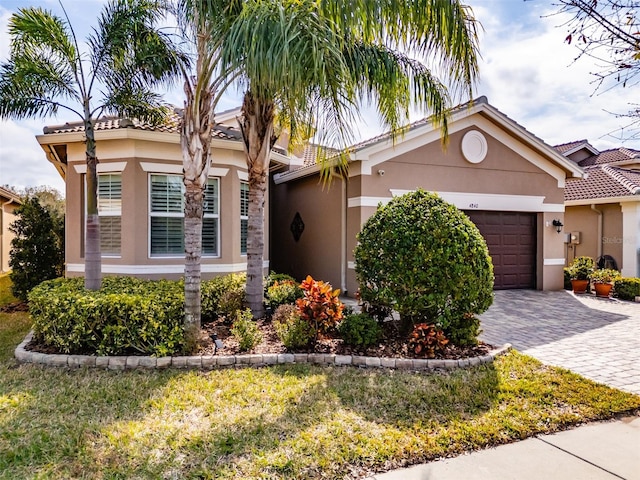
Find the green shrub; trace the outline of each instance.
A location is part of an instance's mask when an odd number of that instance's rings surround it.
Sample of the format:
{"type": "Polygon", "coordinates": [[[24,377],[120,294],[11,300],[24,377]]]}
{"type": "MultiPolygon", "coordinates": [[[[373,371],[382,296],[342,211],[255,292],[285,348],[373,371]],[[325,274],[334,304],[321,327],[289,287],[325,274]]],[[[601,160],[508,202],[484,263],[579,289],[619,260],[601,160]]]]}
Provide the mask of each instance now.
{"type": "Polygon", "coordinates": [[[572,290],[572,287],[571,280],[568,267],[564,267],[563,271],[564,277],[564,279],[563,286],[565,290],[572,290]]]}
{"type": "Polygon", "coordinates": [[[344,304],[339,299],[339,289],[333,290],[331,284],[321,281],[314,280],[310,275],[300,284],[303,291],[303,297],[296,301],[296,305],[299,313],[302,319],[313,325],[317,332],[327,333],[335,328],[337,324],[343,317],[344,304]]]}
{"type": "Polygon", "coordinates": [[[64,218],[58,218],[55,213],[40,204],[38,198],[32,197],[26,199],[22,205],[15,210],[17,218],[8,228],[15,236],[11,242],[9,266],[11,270],[12,292],[15,297],[23,301],[27,300],[28,293],[37,285],[46,280],[53,279],[62,275],[64,258],[63,248],[64,226],[64,218]]]}
{"type": "Polygon", "coordinates": [[[262,335],[256,323],[253,319],[252,311],[249,308],[244,311],[238,310],[236,314],[235,320],[231,329],[231,334],[238,340],[240,349],[242,351],[247,351],[251,350],[262,341],[262,335]]]}
{"type": "Polygon", "coordinates": [[[303,297],[303,291],[295,281],[291,280],[276,280],[271,286],[267,288],[266,302],[267,306],[271,308],[275,311],[280,305],[287,304],[294,304],[296,300],[303,297]]]}
{"type": "Polygon", "coordinates": [[[246,276],[245,272],[240,274],[231,274],[214,278],[201,283],[201,294],[202,298],[201,305],[203,321],[212,321],[216,319],[220,316],[233,317],[236,311],[242,309],[245,299],[246,276]]]}
{"type": "Polygon", "coordinates": [[[365,348],[375,344],[382,337],[382,329],[376,320],[365,313],[347,315],[340,324],[338,328],[338,332],[346,344],[365,348]]]}
{"type": "Polygon", "coordinates": [[[358,244],[355,250],[356,272],[362,300],[376,306],[396,310],[400,315],[405,334],[411,331],[414,324],[433,323],[443,330],[449,339],[458,338],[465,344],[474,343],[473,335],[476,330],[466,315],[475,315],[487,311],[493,300],[493,268],[485,241],[476,227],[464,213],[434,194],[419,190],[393,199],[385,206],[380,206],[375,214],[369,218],[358,235],[358,244]]]}
{"type": "Polygon", "coordinates": [[[640,278],[622,278],[615,281],[614,288],[615,296],[621,299],[626,300],[634,301],[636,296],[640,296],[640,278]]]}
{"type": "Polygon", "coordinates": [[[265,279],[265,292],[270,287],[277,282],[285,282],[289,281],[297,284],[298,283],[295,278],[290,275],[281,273],[276,273],[272,271],[265,279]]]}
{"type": "Polygon", "coordinates": [[[567,271],[571,280],[588,280],[593,272],[595,268],[595,264],[594,260],[590,257],[586,256],[581,256],[575,258],[569,267],[567,267],[567,271]]]}
{"type": "Polygon", "coordinates": [[[289,350],[296,350],[308,347],[314,342],[316,335],[316,330],[312,325],[301,317],[295,306],[287,304],[284,304],[277,308],[273,316],[273,320],[274,327],[279,338],[285,347],[289,350]]]}
{"type": "Polygon", "coordinates": [[[120,355],[134,353],[164,356],[182,352],[184,345],[183,316],[184,306],[184,295],[180,288],[180,283],[164,281],[156,282],[117,277],[106,277],[101,291],[86,291],[83,286],[83,279],[60,279],[44,282],[29,293],[29,306],[34,325],[34,334],[37,340],[64,353],[96,353],[100,355],[120,355]]]}
{"type": "Polygon", "coordinates": [[[621,278],[620,272],[616,270],[610,269],[596,269],[591,273],[590,278],[593,282],[600,283],[609,283],[613,284],[617,280],[621,278]]]}
{"type": "Polygon", "coordinates": [[[415,326],[409,337],[408,344],[409,351],[419,357],[434,358],[437,354],[442,353],[449,342],[444,333],[433,324],[422,323],[415,326]]]}

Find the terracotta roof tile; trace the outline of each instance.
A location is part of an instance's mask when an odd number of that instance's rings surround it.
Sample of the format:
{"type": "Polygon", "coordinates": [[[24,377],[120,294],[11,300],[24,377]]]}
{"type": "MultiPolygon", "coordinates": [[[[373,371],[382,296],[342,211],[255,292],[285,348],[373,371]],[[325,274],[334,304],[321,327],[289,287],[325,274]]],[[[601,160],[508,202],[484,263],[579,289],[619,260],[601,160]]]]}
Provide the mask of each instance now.
{"type": "Polygon", "coordinates": [[[579,165],[583,167],[615,163],[638,159],[640,158],[640,151],[638,151],[626,148],[615,148],[617,149],[612,149],[601,152],[597,155],[589,157],[579,162],[579,165]]]}
{"type": "MultiPolygon", "coordinates": [[[[160,125],[154,126],[147,122],[143,122],[136,119],[126,119],[115,117],[103,117],[97,120],[95,126],[96,131],[112,130],[123,128],[131,128],[139,130],[152,131],[170,133],[179,133],[179,124],[180,118],[179,113],[173,113],[164,124],[160,125]]],[[[48,126],[43,129],[45,134],[69,133],[80,132],[84,132],[84,125],[80,122],[74,122],[56,126],[48,126]]],[[[217,138],[229,140],[240,140],[241,136],[240,132],[236,129],[229,127],[219,125],[214,128],[213,136],[217,138]]]]}
{"type": "Polygon", "coordinates": [[[572,150],[577,147],[583,145],[587,146],[590,143],[585,139],[581,140],[580,140],[554,146],[553,148],[560,153],[563,154],[568,151],[572,150]]]}
{"type": "Polygon", "coordinates": [[[585,169],[588,175],[585,179],[568,180],[565,187],[565,201],[591,199],[640,195],[640,172],[607,165],[596,165],[585,169]]]}

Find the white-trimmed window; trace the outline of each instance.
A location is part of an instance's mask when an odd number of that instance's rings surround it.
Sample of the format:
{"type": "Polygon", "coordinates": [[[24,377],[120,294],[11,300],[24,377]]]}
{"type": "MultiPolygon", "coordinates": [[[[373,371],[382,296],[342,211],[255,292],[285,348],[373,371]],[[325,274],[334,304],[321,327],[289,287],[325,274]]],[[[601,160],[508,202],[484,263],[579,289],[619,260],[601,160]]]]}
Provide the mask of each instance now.
{"type": "Polygon", "coordinates": [[[247,253],[248,223],[249,197],[249,184],[246,182],[240,182],[240,189],[240,243],[241,255],[246,255],[247,253]]]}
{"type": "Polygon", "coordinates": [[[98,174],[97,199],[98,214],[100,221],[100,231],[101,253],[104,256],[119,256],[121,253],[121,225],[122,203],[122,174],[108,173],[106,174],[98,174]]]}
{"type": "MultiPolygon", "coordinates": [[[[150,256],[184,256],[184,187],[182,175],[150,174],[150,256]]],[[[219,256],[219,178],[210,178],[207,183],[204,194],[204,203],[202,241],[202,250],[204,256],[219,256]]]]}

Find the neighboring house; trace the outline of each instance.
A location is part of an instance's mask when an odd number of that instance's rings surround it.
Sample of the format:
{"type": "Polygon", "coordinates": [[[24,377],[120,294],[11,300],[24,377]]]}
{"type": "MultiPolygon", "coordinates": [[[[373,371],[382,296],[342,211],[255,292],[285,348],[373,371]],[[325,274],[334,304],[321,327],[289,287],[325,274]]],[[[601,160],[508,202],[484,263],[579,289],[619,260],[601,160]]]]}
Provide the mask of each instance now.
{"type": "Polygon", "coordinates": [[[584,255],[596,258],[606,255],[612,256],[624,276],[631,277],[640,277],[640,151],[623,148],[612,149],[600,152],[585,140],[555,146],[558,151],[584,169],[586,177],[580,180],[568,182],[565,191],[565,231],[574,233],[568,240],[566,251],[567,262],[570,263],[575,257],[584,255]]]}
{"type": "Polygon", "coordinates": [[[290,273],[299,278],[307,274],[330,282],[352,296],[357,290],[353,252],[358,232],[380,203],[388,202],[392,197],[419,188],[435,192],[467,213],[485,237],[495,267],[496,289],[529,288],[554,290],[563,288],[563,267],[565,263],[565,236],[557,233],[553,220],[564,222],[564,192],[566,179],[583,177],[583,169],[490,105],[484,96],[452,112],[449,124],[449,145],[443,152],[439,130],[427,119],[412,124],[406,133],[394,143],[386,134],[353,146],[350,150],[349,181],[336,178],[328,188],[319,181],[319,166],[313,164],[274,175],[271,187],[271,265],[274,270],[290,273]]]}
{"type": "MultiPolygon", "coordinates": [[[[134,275],[149,278],[180,278],[184,273],[183,164],[177,115],[165,125],[155,128],[135,120],[112,118],[100,118],[95,125],[98,160],[98,205],[101,229],[102,270],[106,274],[134,275]]],[[[204,204],[202,272],[205,278],[217,275],[246,270],[246,254],[248,191],[246,160],[236,120],[238,109],[216,114],[217,126],[213,133],[211,165],[204,204]]],[[[53,163],[65,181],[66,213],[65,248],[66,276],[83,276],[86,199],[86,164],[83,125],[79,122],[44,128],[44,134],[36,137],[49,161],[53,163]]],[[[276,171],[303,160],[288,156],[281,148],[271,154],[271,170],[276,171]]],[[[265,268],[268,268],[268,241],[265,256],[265,268]]]]}
{"type": "Polygon", "coordinates": [[[15,235],[9,231],[9,226],[16,220],[15,209],[22,203],[18,195],[7,189],[0,187],[0,274],[9,271],[9,256],[11,248],[11,241],[15,235]]]}

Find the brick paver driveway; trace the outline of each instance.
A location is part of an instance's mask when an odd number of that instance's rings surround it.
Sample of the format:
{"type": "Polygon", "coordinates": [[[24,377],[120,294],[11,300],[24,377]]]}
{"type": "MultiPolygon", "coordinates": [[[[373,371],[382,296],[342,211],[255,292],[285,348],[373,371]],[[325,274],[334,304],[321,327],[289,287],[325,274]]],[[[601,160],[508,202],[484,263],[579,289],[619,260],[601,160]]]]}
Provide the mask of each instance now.
{"type": "Polygon", "coordinates": [[[481,318],[482,334],[480,339],[495,345],[510,342],[515,349],[532,356],[548,364],[564,367],[593,380],[624,390],[640,394],[640,304],[609,299],[601,299],[588,295],[576,296],[569,292],[546,292],[527,290],[496,291],[494,304],[481,318]]]}

